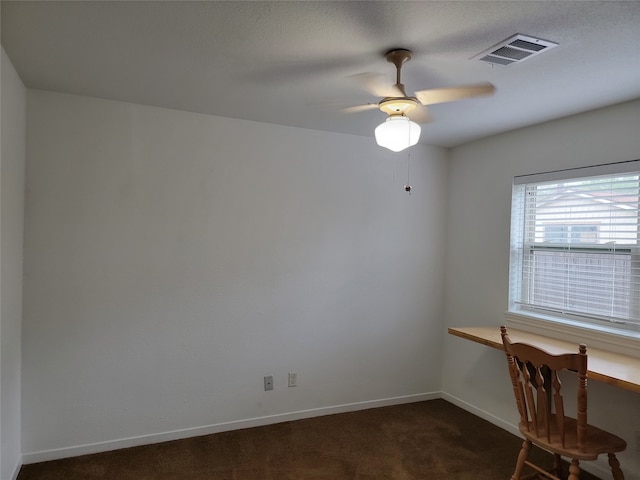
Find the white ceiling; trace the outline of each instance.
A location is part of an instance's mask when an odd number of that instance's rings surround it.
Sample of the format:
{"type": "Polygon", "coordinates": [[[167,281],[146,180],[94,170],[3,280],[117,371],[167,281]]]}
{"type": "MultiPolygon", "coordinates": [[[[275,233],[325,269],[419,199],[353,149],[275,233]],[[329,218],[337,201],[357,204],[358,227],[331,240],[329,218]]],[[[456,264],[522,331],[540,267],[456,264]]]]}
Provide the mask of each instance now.
{"type": "Polygon", "coordinates": [[[481,137],[640,97],[640,1],[372,1],[223,2],[203,1],[49,1],[1,1],[2,44],[27,87],[71,93],[292,126],[373,137],[373,129],[386,118],[378,109],[349,115],[339,111],[344,107],[378,101],[349,76],[364,72],[386,74],[390,85],[395,83],[395,69],[382,55],[391,48],[406,47],[414,52],[413,58],[403,69],[403,80],[409,94],[416,90],[491,81],[497,88],[495,96],[430,106],[433,122],[423,126],[421,143],[451,147],[481,137]],[[518,32],[560,43],[554,50],[510,67],[493,66],[469,58],[518,32]]]}

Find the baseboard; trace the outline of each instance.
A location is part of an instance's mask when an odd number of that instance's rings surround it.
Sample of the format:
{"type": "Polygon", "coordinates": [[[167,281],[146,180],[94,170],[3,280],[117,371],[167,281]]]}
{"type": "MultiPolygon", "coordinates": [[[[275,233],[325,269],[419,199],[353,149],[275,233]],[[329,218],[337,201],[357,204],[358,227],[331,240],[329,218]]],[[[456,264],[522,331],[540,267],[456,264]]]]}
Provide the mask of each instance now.
{"type": "Polygon", "coordinates": [[[22,462],[28,464],[108,451],[205,435],[290,421],[326,415],[349,412],[436,399],[441,398],[441,392],[432,392],[345,404],[298,411],[246,419],[160,433],[120,439],[109,441],[28,453],[23,453],[22,462]]]}
{"type": "Polygon", "coordinates": [[[18,458],[11,477],[11,480],[17,480],[21,467],[23,463],[23,459],[22,458],[18,458]]]}
{"type": "Polygon", "coordinates": [[[506,421],[459,398],[442,391],[441,398],[497,426],[517,436],[521,436],[517,426],[506,421]]]}

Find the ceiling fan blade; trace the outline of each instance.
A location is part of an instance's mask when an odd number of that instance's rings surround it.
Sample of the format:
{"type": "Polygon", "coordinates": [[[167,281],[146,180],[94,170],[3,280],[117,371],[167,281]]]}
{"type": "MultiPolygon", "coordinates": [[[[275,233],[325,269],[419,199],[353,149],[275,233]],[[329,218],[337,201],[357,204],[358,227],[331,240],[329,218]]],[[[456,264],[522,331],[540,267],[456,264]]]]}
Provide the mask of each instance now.
{"type": "Polygon", "coordinates": [[[418,105],[410,111],[407,115],[411,120],[419,124],[423,124],[431,122],[433,120],[428,111],[426,107],[421,105],[418,105]]]}
{"type": "Polygon", "coordinates": [[[345,108],[341,109],[342,112],[349,113],[356,113],[373,109],[377,109],[380,106],[376,103],[369,103],[367,104],[366,104],[355,106],[345,108]]]}
{"type": "Polygon", "coordinates": [[[424,105],[429,105],[460,100],[474,97],[492,95],[496,88],[490,83],[484,83],[473,85],[423,90],[415,92],[416,98],[424,105]]]}
{"type": "Polygon", "coordinates": [[[379,97],[403,97],[404,95],[399,88],[386,82],[386,76],[367,72],[349,76],[358,82],[365,90],[374,96],[379,97]]]}

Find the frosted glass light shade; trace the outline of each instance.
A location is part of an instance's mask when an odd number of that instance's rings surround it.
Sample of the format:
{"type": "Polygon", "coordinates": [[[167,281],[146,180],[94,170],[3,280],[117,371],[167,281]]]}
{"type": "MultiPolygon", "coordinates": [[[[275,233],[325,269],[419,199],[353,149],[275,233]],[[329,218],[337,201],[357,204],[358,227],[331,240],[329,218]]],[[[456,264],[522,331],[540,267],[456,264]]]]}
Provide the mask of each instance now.
{"type": "Polygon", "coordinates": [[[413,122],[407,117],[403,115],[394,115],[388,117],[385,122],[376,127],[375,132],[375,137],[377,144],[395,152],[398,152],[416,144],[419,139],[421,131],[421,127],[417,124],[413,122]]]}

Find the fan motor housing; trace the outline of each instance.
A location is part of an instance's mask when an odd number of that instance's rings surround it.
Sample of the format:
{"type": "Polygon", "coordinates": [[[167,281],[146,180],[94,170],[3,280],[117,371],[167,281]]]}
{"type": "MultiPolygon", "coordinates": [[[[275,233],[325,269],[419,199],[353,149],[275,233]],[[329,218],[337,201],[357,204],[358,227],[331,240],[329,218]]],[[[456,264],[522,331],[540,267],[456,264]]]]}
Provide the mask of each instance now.
{"type": "Polygon", "coordinates": [[[404,98],[385,98],[379,103],[379,107],[381,111],[390,115],[404,115],[417,106],[419,102],[416,98],[412,97],[406,97],[404,98]]]}

